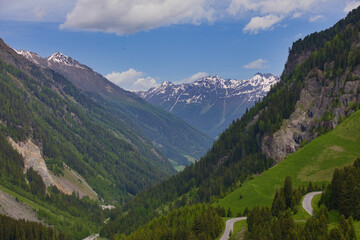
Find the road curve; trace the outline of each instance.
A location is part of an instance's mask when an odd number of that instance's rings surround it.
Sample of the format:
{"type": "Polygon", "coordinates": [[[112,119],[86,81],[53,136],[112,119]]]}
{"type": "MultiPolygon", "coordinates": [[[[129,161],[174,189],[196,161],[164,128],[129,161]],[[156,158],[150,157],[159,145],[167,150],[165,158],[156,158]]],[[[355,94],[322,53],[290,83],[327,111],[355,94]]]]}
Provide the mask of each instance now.
{"type": "Polygon", "coordinates": [[[96,240],[99,236],[99,234],[93,234],[83,239],[84,240],[96,240]]]}
{"type": "Polygon", "coordinates": [[[316,192],[311,192],[305,195],[305,196],[302,202],[302,206],[312,217],[313,213],[313,209],[311,203],[314,196],[322,194],[322,192],[320,191],[316,192]]]}
{"type": "Polygon", "coordinates": [[[219,239],[222,240],[228,240],[229,238],[230,231],[233,232],[233,227],[235,222],[242,220],[246,220],[248,218],[244,217],[240,217],[236,218],[230,219],[226,221],[226,227],[224,232],[221,238],[219,239]]]}

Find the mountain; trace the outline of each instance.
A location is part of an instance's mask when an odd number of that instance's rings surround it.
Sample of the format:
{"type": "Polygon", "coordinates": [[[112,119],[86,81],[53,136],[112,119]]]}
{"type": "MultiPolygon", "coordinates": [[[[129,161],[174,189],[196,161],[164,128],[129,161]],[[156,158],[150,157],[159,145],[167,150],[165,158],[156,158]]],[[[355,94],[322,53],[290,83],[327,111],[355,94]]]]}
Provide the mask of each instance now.
{"type": "MultiPolygon", "coordinates": [[[[167,213],[169,206],[176,208],[183,205],[201,202],[212,203],[241,186],[246,181],[257,176],[319,136],[330,131],[360,108],[360,24],[360,7],[347,14],[346,18],[341,20],[332,27],[323,31],[314,33],[295,42],[289,52],[289,56],[280,80],[268,93],[262,101],[258,102],[239,119],[230,125],[219,137],[205,156],[198,162],[188,167],[179,174],[140,193],[128,203],[124,205],[122,210],[103,228],[102,233],[108,235],[115,232],[126,233],[133,231],[150,220],[157,215],[167,213]],[[120,215],[121,211],[128,212],[128,216],[120,215]],[[151,212],[148,206],[153,206],[151,212]]],[[[356,159],[359,155],[350,155],[346,162],[342,159],[341,154],[347,154],[347,149],[338,148],[334,139],[333,150],[341,153],[336,160],[345,164],[356,159]]],[[[311,157],[319,156],[320,149],[312,148],[306,156],[311,157]]],[[[346,139],[345,134],[339,133],[349,145],[357,147],[351,139],[346,139]]],[[[325,148],[325,157],[320,161],[327,161],[326,153],[331,154],[335,153],[325,148]]],[[[309,165],[306,171],[313,173],[314,167],[309,165]]],[[[354,127],[353,134],[359,137],[359,133],[354,127]]],[[[308,158],[303,164],[309,163],[308,158]]]]}
{"type": "Polygon", "coordinates": [[[130,121],[125,121],[122,115],[106,104],[88,97],[76,89],[73,84],[61,75],[47,68],[42,68],[18,54],[0,40],[0,63],[1,70],[0,93],[0,128],[2,133],[9,137],[8,141],[25,157],[24,169],[32,168],[40,174],[46,186],[57,185],[59,189],[69,193],[76,192],[90,192],[75,190],[90,185],[90,191],[95,190],[96,194],[91,194],[95,198],[103,199],[109,202],[120,202],[149,186],[176,173],[167,158],[163,156],[141,132],[132,126],[130,121]],[[70,189],[68,185],[71,179],[76,179],[72,183],[70,189]],[[78,183],[87,182],[84,186],[78,183]]]}
{"type": "Polygon", "coordinates": [[[151,103],[164,109],[174,114],[199,129],[214,137],[216,137],[230,125],[233,121],[242,116],[246,109],[252,107],[254,103],[265,96],[272,86],[279,81],[279,77],[269,74],[264,74],[258,73],[248,80],[237,80],[229,79],[225,80],[218,76],[208,76],[200,79],[192,83],[180,84],[174,84],[170,82],[164,82],[158,86],[147,91],[138,92],[139,95],[151,103]]]}
{"type": "Polygon", "coordinates": [[[101,75],[90,68],[67,56],[61,53],[56,53],[46,58],[41,57],[36,53],[20,50],[16,52],[34,63],[42,67],[51,69],[63,75],[79,89],[89,97],[98,102],[102,102],[114,109],[113,113],[119,115],[119,117],[132,124],[133,128],[137,128],[159,149],[172,161],[175,166],[187,165],[193,161],[199,159],[208,149],[211,145],[213,140],[209,136],[186,123],[177,117],[159,108],[154,106],[135,94],[124,90],[111,82],[101,75]]]}

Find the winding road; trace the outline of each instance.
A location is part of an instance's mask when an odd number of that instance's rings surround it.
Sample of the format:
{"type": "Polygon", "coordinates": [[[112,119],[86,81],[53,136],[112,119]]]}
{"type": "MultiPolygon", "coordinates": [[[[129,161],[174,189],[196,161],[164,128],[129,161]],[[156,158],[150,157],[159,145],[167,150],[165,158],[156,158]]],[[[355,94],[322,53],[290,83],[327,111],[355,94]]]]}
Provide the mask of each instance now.
{"type": "Polygon", "coordinates": [[[311,203],[314,196],[322,194],[322,192],[320,191],[316,192],[311,192],[305,195],[305,196],[302,203],[302,206],[312,217],[313,213],[313,209],[311,203]]]}
{"type": "MultiPolygon", "coordinates": [[[[311,203],[314,196],[322,194],[321,190],[317,192],[311,192],[305,195],[303,200],[302,203],[302,207],[311,215],[313,215],[313,209],[311,203]]],[[[248,218],[244,217],[240,217],[236,218],[230,219],[226,221],[226,227],[224,232],[220,240],[227,240],[231,237],[229,237],[230,231],[233,232],[233,227],[235,222],[242,220],[246,220],[248,218]]]]}
{"type": "Polygon", "coordinates": [[[248,218],[244,217],[240,217],[236,218],[230,219],[226,221],[226,227],[224,233],[220,239],[221,240],[228,240],[229,238],[230,231],[233,232],[233,227],[235,222],[242,220],[246,220],[248,218]]]}

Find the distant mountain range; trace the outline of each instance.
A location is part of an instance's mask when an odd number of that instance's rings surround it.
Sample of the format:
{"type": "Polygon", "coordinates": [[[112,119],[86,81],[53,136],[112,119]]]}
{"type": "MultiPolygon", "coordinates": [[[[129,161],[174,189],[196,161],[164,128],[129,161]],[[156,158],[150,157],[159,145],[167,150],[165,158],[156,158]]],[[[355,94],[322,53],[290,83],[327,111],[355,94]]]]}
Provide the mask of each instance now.
{"type": "Polygon", "coordinates": [[[264,97],[273,85],[279,81],[279,77],[269,73],[267,74],[256,73],[252,78],[245,80],[224,79],[218,76],[208,76],[200,79],[192,83],[180,84],[174,84],[170,82],[164,82],[160,85],[147,91],[138,92],[138,95],[142,97],[151,103],[173,113],[199,129],[214,137],[218,136],[222,131],[228,127],[231,122],[242,116],[246,109],[254,105],[255,101],[264,97]]]}
{"type": "Polygon", "coordinates": [[[58,52],[48,57],[44,58],[33,52],[29,52],[25,50],[15,50],[18,54],[23,56],[34,63],[42,67],[51,69],[66,77],[71,83],[84,92],[91,98],[98,102],[102,102],[110,107],[113,114],[116,114],[135,129],[139,130],[159,149],[172,161],[174,166],[184,166],[195,160],[200,158],[208,149],[211,145],[213,141],[211,137],[191,126],[179,118],[149,103],[133,93],[125,90],[114,84],[98,73],[70,57],[58,52]]]}

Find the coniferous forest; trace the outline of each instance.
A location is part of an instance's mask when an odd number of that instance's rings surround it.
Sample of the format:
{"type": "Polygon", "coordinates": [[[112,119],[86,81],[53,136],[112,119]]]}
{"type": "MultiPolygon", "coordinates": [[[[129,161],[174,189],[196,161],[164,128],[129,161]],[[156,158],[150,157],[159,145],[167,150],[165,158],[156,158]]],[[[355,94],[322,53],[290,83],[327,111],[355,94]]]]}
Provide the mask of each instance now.
{"type": "Polygon", "coordinates": [[[52,227],[46,226],[40,223],[33,222],[29,222],[24,220],[15,220],[9,217],[0,214],[0,239],[13,240],[23,239],[30,240],[65,240],[65,234],[56,232],[52,227]]]}

